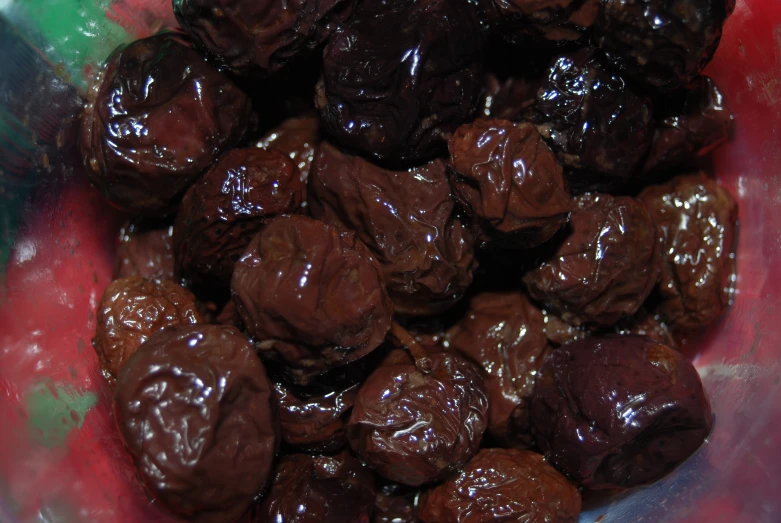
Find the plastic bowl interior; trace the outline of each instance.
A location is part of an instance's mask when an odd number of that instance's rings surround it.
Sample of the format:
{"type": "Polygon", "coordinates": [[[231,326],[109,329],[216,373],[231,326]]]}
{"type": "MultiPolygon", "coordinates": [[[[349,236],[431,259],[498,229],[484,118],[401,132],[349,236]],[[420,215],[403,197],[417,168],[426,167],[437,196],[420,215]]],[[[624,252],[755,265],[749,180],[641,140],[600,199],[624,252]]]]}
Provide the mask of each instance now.
{"type": "MultiPolygon", "coordinates": [[[[110,393],[100,376],[90,342],[95,328],[94,309],[111,275],[114,239],[121,216],[108,208],[86,182],[78,162],[69,156],[73,121],[86,74],[119,42],[150,34],[171,23],[170,0],[0,0],[0,232],[13,239],[10,255],[0,261],[0,305],[0,522],[124,522],[169,520],[145,497],[117,435],[110,410],[110,393]]],[[[725,29],[722,45],[707,72],[719,83],[738,122],[734,142],[718,151],[713,162],[718,177],[740,203],[739,274],[735,304],[725,319],[683,350],[694,357],[712,401],[717,425],[705,445],[686,463],[658,483],[603,502],[583,513],[580,521],[697,521],[743,523],[779,521],[781,445],[781,323],[774,314],[781,309],[781,2],[775,0],[740,0],[725,29]]]]}

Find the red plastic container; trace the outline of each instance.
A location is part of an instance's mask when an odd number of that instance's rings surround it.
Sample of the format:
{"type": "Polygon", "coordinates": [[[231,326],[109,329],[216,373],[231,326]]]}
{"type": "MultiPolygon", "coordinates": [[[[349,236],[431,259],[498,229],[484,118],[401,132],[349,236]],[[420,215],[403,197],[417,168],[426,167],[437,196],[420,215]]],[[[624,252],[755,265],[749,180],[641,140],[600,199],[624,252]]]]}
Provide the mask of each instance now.
{"type": "MultiPolygon", "coordinates": [[[[94,309],[111,275],[115,234],[122,217],[110,210],[87,184],[77,164],[72,173],[67,165],[61,181],[38,189],[16,241],[0,295],[0,521],[126,522],[170,520],[154,507],[137,482],[114,425],[110,409],[110,392],[103,382],[90,342],[95,329],[94,309]]],[[[720,522],[745,523],[781,521],[781,451],[781,322],[774,314],[781,311],[781,40],[781,0],[738,0],[736,11],[728,23],[717,55],[707,72],[717,81],[736,116],[737,130],[734,142],[718,151],[714,159],[715,173],[740,203],[739,273],[735,303],[725,320],[683,349],[694,357],[711,399],[717,425],[705,445],[674,473],[650,487],[634,490],[586,511],[580,521],[720,522]]]]}

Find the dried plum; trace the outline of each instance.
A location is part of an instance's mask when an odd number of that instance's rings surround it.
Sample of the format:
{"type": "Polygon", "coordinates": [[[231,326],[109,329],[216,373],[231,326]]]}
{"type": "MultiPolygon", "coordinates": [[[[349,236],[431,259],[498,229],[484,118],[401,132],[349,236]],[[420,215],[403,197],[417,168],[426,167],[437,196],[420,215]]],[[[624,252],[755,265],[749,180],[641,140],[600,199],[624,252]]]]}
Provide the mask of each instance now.
{"type": "Polygon", "coordinates": [[[563,320],[573,325],[592,324],[609,327],[624,317],[635,313],[647,298],[659,278],[661,259],[661,243],[650,214],[642,202],[630,197],[601,194],[587,194],[575,198],[575,208],[571,214],[570,229],[563,243],[559,245],[552,258],[526,274],[523,280],[531,297],[560,312],[563,320]]]}
{"type": "Polygon", "coordinates": [[[700,446],[712,427],[711,410],[697,371],[687,359],[675,350],[647,337],[614,336],[594,337],[571,343],[554,351],[543,366],[536,383],[531,403],[532,428],[537,444],[551,463],[575,481],[591,489],[622,488],[649,483],[662,477],[686,459],[700,446]]]}
{"type": "Polygon", "coordinates": [[[413,358],[408,352],[398,349],[391,352],[381,366],[370,375],[360,389],[348,425],[348,439],[353,450],[383,477],[410,486],[416,486],[443,479],[463,466],[477,451],[487,424],[488,398],[478,367],[458,354],[446,352],[426,352],[413,358]]]}
{"type": "Polygon", "coordinates": [[[133,223],[124,225],[120,232],[115,261],[114,279],[135,276],[140,276],[147,279],[176,281],[178,276],[178,270],[176,266],[173,249],[173,227],[145,228],[133,223]]]}
{"type": "Polygon", "coordinates": [[[119,375],[114,403],[114,410],[120,432],[137,468],[142,483],[162,507],[190,521],[202,522],[235,521],[250,505],[265,486],[270,475],[278,438],[272,414],[271,391],[263,366],[247,340],[233,327],[211,325],[174,326],[151,336],[131,357],[119,375]]]}
{"type": "Polygon", "coordinates": [[[482,34],[475,14],[468,2],[445,0],[379,0],[360,4],[351,20],[334,32],[324,52],[323,77],[318,85],[315,100],[325,128],[331,137],[341,144],[358,150],[377,159],[398,162],[412,161],[432,156],[445,150],[447,137],[462,123],[470,119],[477,110],[481,86],[481,64],[477,59],[482,46],[482,34]]]}
{"type": "Polygon", "coordinates": [[[303,216],[291,215],[272,219],[252,241],[235,267],[231,284],[233,298],[249,333],[257,339],[261,357],[275,359],[288,368],[292,377],[303,384],[316,376],[360,358],[377,348],[383,341],[390,326],[392,307],[379,266],[368,250],[354,234],[303,216]]]}
{"type": "Polygon", "coordinates": [[[121,46],[110,55],[96,85],[90,90],[89,101],[82,118],[80,141],[81,152],[90,179],[110,202],[125,211],[154,216],[169,213],[187,188],[225,150],[236,145],[246,132],[250,121],[251,105],[246,95],[228,78],[216,70],[174,33],[164,33],[121,46]]]}
{"type": "Polygon", "coordinates": [[[202,323],[203,319],[196,305],[195,298],[191,293],[177,284],[167,280],[156,281],[146,280],[138,275],[112,281],[105,290],[97,309],[97,326],[93,344],[105,376],[110,379],[116,378],[121,368],[132,354],[154,333],[170,326],[177,325],[202,323]]]}
{"type": "Polygon", "coordinates": [[[636,80],[658,90],[668,91],[685,85],[703,70],[714,54],[721,38],[723,24],[733,8],[735,0],[602,0],[602,8],[595,24],[595,40],[614,62],[636,80]]]}
{"type": "Polygon", "coordinates": [[[570,181],[577,190],[610,189],[620,188],[640,166],[649,148],[653,133],[651,100],[633,91],[616,70],[604,59],[599,51],[586,48],[554,59],[538,91],[537,102],[528,112],[528,116],[537,124],[541,134],[549,141],[562,164],[575,171],[570,174],[570,181]]]}
{"type": "Polygon", "coordinates": [[[268,133],[257,142],[256,146],[266,150],[274,149],[288,155],[297,166],[302,183],[306,183],[308,179],[311,165],[321,139],[319,118],[316,114],[307,116],[295,117],[287,119],[268,133]]]}
{"type": "Polygon", "coordinates": [[[420,504],[419,518],[425,523],[492,523],[498,521],[576,523],[581,507],[581,498],[577,488],[543,459],[542,455],[529,451],[493,448],[481,450],[457,476],[423,494],[420,504]]]}
{"type": "Polygon", "coordinates": [[[476,265],[474,258],[475,235],[455,214],[444,163],[440,159],[410,170],[392,171],[379,167],[360,157],[343,153],[325,141],[320,147],[312,170],[309,188],[309,208],[313,216],[327,223],[346,227],[355,231],[357,237],[367,245],[382,266],[389,293],[397,313],[410,315],[435,314],[448,308],[461,298],[472,281],[472,273],[476,265]]]}
{"type": "Polygon", "coordinates": [[[531,123],[515,123],[505,120],[478,120],[458,128],[449,142],[451,185],[458,200],[477,217],[487,238],[505,247],[533,248],[549,240],[567,221],[572,204],[562,167],[531,123]]]}
{"type": "Polygon", "coordinates": [[[657,311],[675,330],[693,330],[706,326],[719,318],[730,304],[735,281],[735,242],[738,210],[736,202],[723,187],[703,172],[678,177],[665,184],[648,187],[638,196],[647,206],[664,239],[660,287],[662,301],[657,311]]]}

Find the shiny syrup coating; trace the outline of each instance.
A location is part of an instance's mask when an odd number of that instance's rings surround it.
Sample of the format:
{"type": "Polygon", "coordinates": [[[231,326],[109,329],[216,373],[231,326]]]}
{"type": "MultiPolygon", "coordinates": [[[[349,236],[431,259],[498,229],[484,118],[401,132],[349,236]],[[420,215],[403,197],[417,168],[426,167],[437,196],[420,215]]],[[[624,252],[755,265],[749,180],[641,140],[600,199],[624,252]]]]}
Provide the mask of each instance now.
{"type": "Polygon", "coordinates": [[[392,309],[380,268],[368,250],[354,234],[303,216],[291,215],[273,219],[252,241],[235,267],[231,284],[233,298],[249,333],[257,339],[261,355],[278,361],[288,368],[293,379],[303,384],[314,377],[367,355],[381,344],[390,326],[392,309]]]}
{"type": "Polygon", "coordinates": [[[277,71],[299,55],[308,53],[325,41],[334,29],[351,15],[358,0],[293,0],[282,2],[267,0],[254,1],[246,0],[173,0],[174,12],[181,27],[213,58],[222,66],[238,74],[268,75],[277,71]]]}
{"type": "Polygon", "coordinates": [[[127,223],[120,231],[114,267],[114,279],[137,276],[153,280],[166,280],[177,281],[179,270],[176,266],[173,249],[173,226],[147,229],[132,223],[127,223]]]}
{"type": "Polygon", "coordinates": [[[348,437],[351,446],[358,456],[385,478],[410,486],[416,486],[443,479],[463,466],[477,451],[487,424],[488,396],[478,368],[459,354],[444,352],[429,352],[426,357],[416,362],[405,350],[392,351],[382,365],[369,376],[360,389],[348,426],[348,437]]]}
{"type": "Polygon", "coordinates": [[[544,460],[543,456],[535,452],[512,449],[482,449],[457,476],[423,494],[420,503],[419,518],[424,523],[492,523],[496,522],[561,523],[576,523],[581,507],[581,499],[577,488],[560,473],[544,460]]]}
{"type": "Polygon", "coordinates": [[[309,186],[309,206],[312,216],[325,222],[354,230],[358,238],[367,245],[381,265],[395,312],[408,315],[432,315],[447,309],[462,297],[471,283],[476,263],[474,256],[475,235],[456,214],[443,161],[436,160],[415,168],[395,171],[382,168],[360,157],[344,153],[325,141],[319,148],[312,170],[309,186]]]}
{"type": "Polygon", "coordinates": [[[110,202],[125,211],[153,216],[169,213],[187,188],[223,151],[236,145],[246,132],[250,120],[251,106],[249,99],[231,80],[218,71],[174,33],[164,33],[121,46],[109,56],[97,84],[91,89],[87,106],[82,117],[80,140],[81,153],[90,179],[110,202]]]}
{"type": "Polygon", "coordinates": [[[174,227],[175,256],[184,274],[196,281],[225,284],[230,281],[234,266],[255,234],[273,217],[298,211],[305,197],[305,186],[293,161],[281,152],[251,147],[231,150],[220,158],[186,193],[179,208],[174,227]]]}
{"type": "Polygon", "coordinates": [[[572,204],[561,166],[534,126],[529,123],[514,123],[507,120],[479,120],[463,125],[456,130],[449,142],[450,157],[449,170],[451,184],[455,196],[477,218],[489,240],[506,247],[531,248],[548,241],[567,221],[572,204]]]}
{"type": "Polygon", "coordinates": [[[710,78],[702,76],[696,79],[684,88],[666,97],[666,105],[657,119],[653,140],[643,167],[643,171],[651,173],[663,171],[694,160],[708,154],[717,147],[728,141],[734,131],[734,117],[727,106],[720,90],[710,78]]]}
{"type": "Polygon", "coordinates": [[[595,24],[595,41],[605,51],[616,64],[636,80],[660,91],[668,91],[685,85],[701,72],[711,59],[720,41],[723,24],[734,6],[736,0],[603,0],[600,14],[595,24]]]}
{"type": "Polygon", "coordinates": [[[421,490],[396,483],[390,482],[383,480],[377,487],[377,492],[374,505],[372,523],[419,523],[420,520],[416,517],[418,509],[418,504],[421,490]]]}
{"type": "Polygon", "coordinates": [[[735,279],[735,244],[738,210],[735,200],[717,181],[702,172],[677,177],[667,183],[648,187],[638,196],[647,206],[664,239],[660,289],[662,300],[657,311],[675,330],[695,330],[714,322],[724,313],[731,302],[735,279]]]}
{"type": "Polygon", "coordinates": [[[152,281],[138,276],[116,279],[108,285],[98,305],[96,316],[96,330],[93,346],[98,356],[104,376],[113,381],[130,356],[153,334],[170,326],[203,323],[203,318],[196,305],[195,297],[188,291],[170,280],[152,281]]]}
{"type": "Polygon", "coordinates": [[[610,326],[626,316],[634,314],[641,306],[659,279],[661,259],[661,242],[649,212],[641,201],[630,197],[601,194],[586,194],[575,198],[575,208],[571,215],[568,234],[550,259],[526,274],[523,279],[530,296],[559,313],[564,321],[573,325],[592,324],[598,326],[610,326]]]}
{"type": "Polygon", "coordinates": [[[261,138],[255,145],[266,150],[273,149],[288,155],[298,168],[301,181],[305,184],[308,179],[311,165],[313,161],[319,144],[321,140],[320,123],[319,117],[315,114],[305,116],[288,118],[261,138]]]}
{"type": "Polygon", "coordinates": [[[710,407],[697,371],[687,359],[675,350],[647,337],[613,336],[593,337],[566,345],[554,351],[544,365],[535,386],[531,407],[533,433],[538,446],[550,462],[574,481],[591,489],[624,488],[650,483],[664,476],[691,455],[702,443],[709,433],[713,423],[710,407]]]}
{"type": "Polygon", "coordinates": [[[634,92],[624,79],[604,58],[598,50],[585,48],[554,59],[538,91],[537,102],[528,112],[528,116],[537,124],[541,134],[547,139],[563,164],[576,171],[569,176],[572,185],[579,190],[610,189],[617,188],[624,184],[641,164],[649,148],[653,133],[651,100],[634,92]]]}
{"type": "Polygon", "coordinates": [[[259,523],[283,522],[288,523],[369,523],[375,498],[374,479],[370,471],[346,451],[333,456],[312,456],[300,454],[293,454],[282,457],[275,467],[273,481],[270,489],[258,511],[254,522],[259,523]]]}
{"type": "Polygon", "coordinates": [[[318,85],[315,101],[328,134],[336,141],[378,159],[396,162],[416,161],[445,151],[447,137],[462,123],[471,119],[477,109],[481,85],[481,65],[478,59],[483,39],[474,10],[466,1],[436,0],[377,0],[360,4],[351,20],[334,32],[324,52],[323,77],[318,85]]]}
{"type": "Polygon", "coordinates": [[[489,398],[488,434],[498,443],[504,446],[530,447],[532,443],[529,424],[528,403],[538,371],[551,349],[545,334],[545,324],[543,314],[523,294],[512,292],[481,294],[471,299],[469,309],[463,318],[447,332],[446,339],[448,348],[457,351],[473,361],[482,369],[489,398]]]}
{"type": "Polygon", "coordinates": [[[246,510],[265,486],[270,476],[278,437],[271,402],[271,391],[263,366],[248,341],[233,327],[213,325],[171,327],[150,337],[128,361],[119,376],[114,401],[114,411],[122,438],[136,465],[140,480],[163,509],[189,520],[204,523],[234,521],[246,510]]]}
{"type": "Polygon", "coordinates": [[[340,390],[336,389],[323,393],[307,394],[305,389],[299,389],[281,382],[273,383],[274,398],[278,410],[282,437],[285,443],[307,452],[332,452],[347,446],[346,425],[360,385],[357,383],[340,390]]]}

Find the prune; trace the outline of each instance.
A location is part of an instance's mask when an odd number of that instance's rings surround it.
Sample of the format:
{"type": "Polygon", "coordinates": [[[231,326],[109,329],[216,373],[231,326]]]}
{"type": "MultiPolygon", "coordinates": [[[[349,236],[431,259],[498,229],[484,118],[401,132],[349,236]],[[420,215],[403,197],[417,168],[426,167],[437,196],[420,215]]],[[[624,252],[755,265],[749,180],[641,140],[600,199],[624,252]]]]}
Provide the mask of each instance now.
{"type": "Polygon", "coordinates": [[[273,217],[297,211],[305,197],[305,188],[294,162],[280,151],[267,151],[254,147],[231,150],[220,158],[202,178],[187,191],[179,208],[174,228],[176,260],[185,274],[197,281],[215,282],[223,284],[229,282],[236,262],[241,256],[254,235],[273,217]]]}
{"type": "Polygon", "coordinates": [[[146,489],[168,510],[191,521],[204,522],[233,521],[247,509],[269,480],[277,439],[272,412],[270,387],[263,367],[248,341],[233,327],[209,325],[171,327],[150,337],[128,361],[119,376],[114,401],[114,410],[120,432],[146,489]]]}
{"type": "Polygon", "coordinates": [[[482,34],[474,12],[468,2],[444,0],[380,0],[359,5],[352,20],[334,32],[324,52],[323,76],[318,86],[315,100],[326,130],[338,142],[379,159],[398,161],[412,161],[432,156],[445,150],[447,137],[462,123],[470,119],[477,109],[481,86],[481,66],[477,59],[482,46],[482,34]]]}
{"type": "Polygon", "coordinates": [[[626,316],[634,314],[646,299],[659,278],[661,259],[661,243],[648,210],[642,202],[634,198],[601,194],[587,194],[575,198],[575,208],[571,214],[570,229],[566,238],[556,251],[552,258],[526,274],[523,280],[531,297],[560,312],[563,320],[573,325],[590,324],[609,326],[626,316]]]}
{"type": "Polygon", "coordinates": [[[93,344],[100,361],[103,374],[109,379],[116,378],[121,368],[132,354],[154,333],[174,325],[203,323],[203,319],[196,305],[195,298],[191,293],[177,284],[167,280],[155,281],[147,280],[139,276],[133,276],[112,281],[105,290],[97,309],[97,326],[93,344]]]}
{"type": "Polygon", "coordinates": [[[653,140],[643,168],[644,172],[658,172],[683,164],[710,153],[713,149],[726,142],[731,136],[734,126],[733,116],[725,104],[722,94],[714,82],[709,77],[700,77],[685,88],[667,97],[667,104],[656,125],[653,140]]]}
{"type": "Polygon", "coordinates": [[[537,380],[531,403],[532,428],[537,444],[551,463],[575,481],[591,489],[620,488],[649,483],[662,477],[691,455],[701,444],[712,428],[711,410],[697,371],[687,359],[675,350],[645,336],[613,336],[593,337],[571,343],[554,351],[545,363],[537,380]]]}
{"type": "Polygon", "coordinates": [[[703,172],[678,177],[665,184],[648,187],[638,196],[647,206],[664,239],[660,287],[662,300],[657,312],[676,330],[694,330],[705,326],[719,318],[730,304],[735,275],[735,260],[734,256],[737,213],[737,204],[725,189],[703,172]]]}
{"type": "Polygon", "coordinates": [[[131,223],[124,226],[121,231],[115,259],[114,279],[135,276],[140,276],[147,279],[177,281],[178,271],[175,262],[173,248],[173,226],[158,228],[146,229],[131,223]]]}
{"type": "Polygon", "coordinates": [[[564,43],[581,39],[595,22],[600,8],[600,0],[478,0],[487,23],[496,29],[508,42],[527,45],[564,43]]]}
{"type": "Polygon", "coordinates": [[[308,452],[331,452],[347,446],[346,425],[358,391],[359,384],[353,384],[342,390],[332,390],[323,394],[310,394],[277,381],[274,385],[274,395],[279,414],[281,433],[285,443],[308,452]]]}
{"type": "Polygon", "coordinates": [[[421,499],[419,517],[425,523],[489,523],[499,521],[576,523],[581,507],[580,493],[568,480],[544,460],[542,455],[529,451],[493,448],[480,450],[459,475],[423,494],[421,499]]]}
{"type": "Polygon", "coordinates": [[[373,511],[372,523],[420,523],[416,516],[418,508],[419,490],[395,483],[385,482],[378,486],[373,511]]]}
{"type": "Polygon", "coordinates": [[[489,400],[489,417],[488,432],[500,445],[531,446],[532,442],[529,430],[528,399],[532,392],[537,373],[551,349],[545,334],[544,314],[519,293],[506,292],[502,293],[484,293],[473,298],[470,302],[470,307],[463,319],[448,331],[446,340],[449,348],[459,352],[479,365],[483,369],[489,400]]]}
{"type": "Polygon", "coordinates": [[[300,178],[303,183],[307,182],[312,162],[321,139],[320,132],[320,121],[317,115],[288,118],[258,141],[256,146],[266,150],[275,149],[290,157],[299,170],[300,178]]]}
{"type": "Polygon", "coordinates": [[[443,161],[437,160],[408,170],[392,171],[379,167],[360,157],[346,154],[324,141],[319,148],[312,170],[309,188],[309,207],[312,215],[328,223],[354,230],[358,238],[368,246],[382,267],[389,294],[397,313],[414,315],[438,313],[448,308],[461,298],[472,281],[472,273],[476,265],[474,258],[475,235],[454,213],[454,207],[443,161]]]}
{"type": "Polygon", "coordinates": [[[279,70],[298,55],[307,53],[326,40],[334,29],[351,15],[358,0],[294,0],[285,2],[232,0],[174,0],[174,12],[180,25],[206,52],[223,66],[238,74],[268,75],[279,70]]]}
{"type": "Polygon", "coordinates": [[[677,348],[677,343],[667,325],[656,316],[649,313],[644,309],[640,309],[635,315],[619,323],[615,327],[615,333],[622,335],[629,335],[646,336],[658,342],[673,348],[677,348]]]}
{"type": "Polygon", "coordinates": [[[599,46],[607,52],[611,59],[637,81],[642,82],[654,89],[668,91],[686,84],[699,74],[711,59],[719,43],[723,25],[735,2],[731,0],[604,0],[595,27],[595,39],[599,46]]]}
{"type": "Polygon", "coordinates": [[[567,221],[572,204],[562,167],[531,123],[515,123],[505,120],[479,120],[459,127],[449,141],[450,159],[449,169],[451,185],[458,200],[477,217],[487,237],[500,245],[522,248],[533,248],[549,240],[567,221]]]}
{"type": "Polygon", "coordinates": [[[410,486],[416,486],[443,479],[460,468],[476,453],[487,424],[488,400],[484,383],[476,366],[457,353],[439,352],[428,352],[414,359],[404,350],[393,350],[377,370],[369,376],[360,389],[348,425],[348,439],[353,450],[383,477],[410,486]]]}
{"type": "Polygon", "coordinates": [[[374,480],[370,471],[346,451],[334,456],[311,456],[299,454],[288,455],[281,458],[276,467],[271,488],[259,510],[256,519],[257,523],[279,522],[292,523],[368,523],[374,502],[375,496],[374,480]]]}
{"type": "Polygon", "coordinates": [[[535,103],[537,90],[540,82],[524,78],[515,78],[511,77],[501,82],[496,75],[489,73],[485,77],[480,105],[482,109],[480,116],[482,117],[514,121],[519,120],[526,109],[535,103]]]}
{"type": "Polygon", "coordinates": [[[622,77],[608,64],[598,51],[586,48],[554,59],[538,91],[537,102],[528,112],[528,116],[537,124],[541,134],[548,139],[559,159],[565,166],[575,170],[570,176],[571,183],[578,189],[615,189],[625,183],[641,164],[649,148],[653,134],[652,121],[652,105],[650,99],[635,93],[622,77]]]}
{"type": "Polygon", "coordinates": [[[390,328],[392,305],[386,291],[380,268],[368,250],[354,234],[303,216],[292,215],[274,218],[252,241],[235,267],[231,284],[233,298],[249,333],[259,340],[258,348],[262,357],[278,360],[290,371],[291,377],[304,384],[313,377],[363,357],[378,347],[390,328]]]}
{"type": "Polygon", "coordinates": [[[251,105],[246,95],[230,80],[215,69],[174,33],[164,33],[121,46],[110,55],[98,82],[90,91],[89,100],[82,119],[80,142],[81,152],[90,179],[111,203],[126,211],[147,215],[160,215],[171,211],[188,186],[225,150],[236,145],[246,132],[250,121],[251,105]]]}

